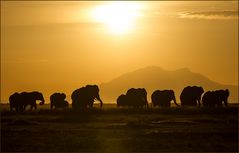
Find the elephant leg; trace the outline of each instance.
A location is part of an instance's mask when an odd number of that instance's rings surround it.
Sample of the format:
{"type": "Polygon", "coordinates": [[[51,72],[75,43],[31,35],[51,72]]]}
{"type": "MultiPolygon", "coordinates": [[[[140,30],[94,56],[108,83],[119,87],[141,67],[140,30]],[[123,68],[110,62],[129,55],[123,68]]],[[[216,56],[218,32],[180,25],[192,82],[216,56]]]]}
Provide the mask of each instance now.
{"type": "Polygon", "coordinates": [[[18,112],[19,111],[23,112],[24,108],[23,110],[23,106],[19,106],[18,108],[18,112]]]}
{"type": "Polygon", "coordinates": [[[26,109],[26,105],[23,105],[22,107],[25,112],[26,109]]]}
{"type": "Polygon", "coordinates": [[[94,101],[92,101],[88,104],[89,106],[89,108],[93,108],[94,101]]]}
{"type": "Polygon", "coordinates": [[[86,107],[93,108],[93,105],[91,104],[87,105],[86,106],[86,107]]]}
{"type": "Polygon", "coordinates": [[[17,107],[18,111],[23,112],[24,111],[23,106],[19,106],[17,107]]]}
{"type": "Polygon", "coordinates": [[[170,107],[170,101],[166,103],[168,104],[165,106],[170,107]]]}
{"type": "Polygon", "coordinates": [[[227,108],[228,104],[228,103],[224,101],[224,104],[227,108]]]}
{"type": "Polygon", "coordinates": [[[37,108],[36,104],[32,104],[31,107],[31,111],[34,107],[35,111],[37,108]]]}
{"type": "Polygon", "coordinates": [[[54,107],[51,103],[50,109],[53,110],[53,106],[54,107]]]}
{"type": "Polygon", "coordinates": [[[199,100],[198,103],[198,107],[201,107],[201,104],[199,100]]]}
{"type": "Polygon", "coordinates": [[[222,103],[220,101],[218,104],[218,107],[222,107],[222,103]]]}

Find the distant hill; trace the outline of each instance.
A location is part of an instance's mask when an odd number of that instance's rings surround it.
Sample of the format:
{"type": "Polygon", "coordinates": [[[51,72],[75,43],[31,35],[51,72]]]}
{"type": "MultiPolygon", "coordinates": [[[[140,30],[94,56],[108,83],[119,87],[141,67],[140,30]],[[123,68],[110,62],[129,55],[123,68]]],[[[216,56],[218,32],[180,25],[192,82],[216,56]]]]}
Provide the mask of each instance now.
{"type": "Polygon", "coordinates": [[[200,74],[192,72],[187,68],[180,69],[173,71],[168,71],[156,66],[152,66],[133,71],[122,75],[116,78],[111,81],[106,83],[102,83],[99,88],[100,88],[100,93],[101,97],[104,102],[115,102],[117,98],[120,94],[125,93],[129,88],[134,87],[136,88],[143,87],[147,90],[148,94],[148,101],[151,102],[150,96],[154,90],[173,89],[175,92],[177,101],[180,101],[179,96],[183,88],[189,85],[191,86],[193,85],[202,86],[206,92],[207,90],[224,89],[229,89],[230,93],[229,102],[238,102],[238,86],[230,85],[225,85],[215,82],[200,74]]]}

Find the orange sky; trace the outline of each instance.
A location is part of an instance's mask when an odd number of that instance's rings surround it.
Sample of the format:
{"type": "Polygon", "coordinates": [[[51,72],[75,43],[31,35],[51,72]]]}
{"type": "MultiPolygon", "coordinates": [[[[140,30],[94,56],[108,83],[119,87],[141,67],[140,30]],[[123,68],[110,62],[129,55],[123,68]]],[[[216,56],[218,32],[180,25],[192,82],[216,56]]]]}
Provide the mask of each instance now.
{"type": "Polygon", "coordinates": [[[133,1],[129,3],[101,2],[82,2],[78,1],[72,2],[41,1],[21,2],[22,1],[14,2],[1,1],[1,101],[8,101],[9,95],[16,91],[26,91],[37,90],[48,94],[47,96],[56,91],[64,92],[70,94],[75,89],[86,84],[98,84],[109,81],[114,78],[126,72],[151,65],[155,65],[170,70],[187,67],[193,71],[202,74],[219,83],[238,85],[238,2],[234,1],[224,2],[220,1],[216,2],[181,2],[167,1],[141,2],[133,1]]]}

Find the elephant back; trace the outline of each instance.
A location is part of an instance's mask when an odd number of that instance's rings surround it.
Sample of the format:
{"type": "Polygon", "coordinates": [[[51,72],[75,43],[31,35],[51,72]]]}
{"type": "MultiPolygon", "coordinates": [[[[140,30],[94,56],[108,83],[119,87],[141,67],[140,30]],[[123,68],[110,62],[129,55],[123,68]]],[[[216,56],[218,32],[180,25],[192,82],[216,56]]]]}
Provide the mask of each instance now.
{"type": "Polygon", "coordinates": [[[51,102],[58,101],[63,101],[66,97],[67,96],[63,93],[55,93],[50,96],[50,100],[51,102]]]}

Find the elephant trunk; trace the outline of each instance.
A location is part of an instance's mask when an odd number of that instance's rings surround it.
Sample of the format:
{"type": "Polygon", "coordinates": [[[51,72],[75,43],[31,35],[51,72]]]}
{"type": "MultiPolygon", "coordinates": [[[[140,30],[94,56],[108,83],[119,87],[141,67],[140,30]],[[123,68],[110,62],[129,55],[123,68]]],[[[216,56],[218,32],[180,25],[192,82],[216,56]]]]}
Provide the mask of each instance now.
{"type": "Polygon", "coordinates": [[[43,105],[44,103],[44,101],[42,101],[38,104],[43,105]]]}
{"type": "Polygon", "coordinates": [[[44,100],[43,98],[42,101],[38,104],[43,105],[45,101],[44,100]]]}
{"type": "Polygon", "coordinates": [[[147,109],[149,107],[147,99],[147,97],[145,99],[145,103],[147,109]]]}
{"type": "Polygon", "coordinates": [[[198,99],[198,105],[200,108],[201,104],[201,95],[198,99]]]}
{"type": "Polygon", "coordinates": [[[173,100],[176,106],[179,106],[176,101],[176,99],[174,95],[173,100]]]}
{"type": "Polygon", "coordinates": [[[98,94],[96,98],[100,103],[100,107],[102,108],[103,106],[103,102],[98,94]]]}
{"type": "Polygon", "coordinates": [[[102,108],[103,107],[103,103],[101,99],[100,101],[100,107],[102,108]]]}

